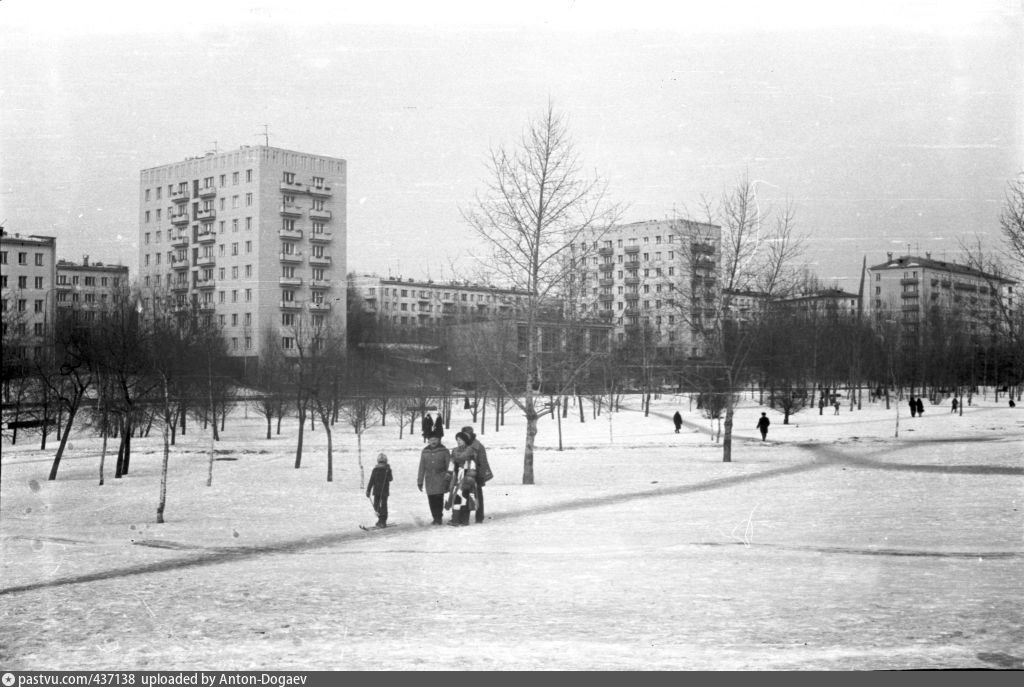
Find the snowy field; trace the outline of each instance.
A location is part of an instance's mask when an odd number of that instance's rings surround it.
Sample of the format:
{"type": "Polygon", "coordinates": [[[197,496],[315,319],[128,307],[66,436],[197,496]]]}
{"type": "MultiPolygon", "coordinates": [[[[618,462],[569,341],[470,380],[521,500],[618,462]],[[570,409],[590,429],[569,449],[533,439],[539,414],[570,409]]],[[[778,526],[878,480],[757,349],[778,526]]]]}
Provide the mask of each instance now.
{"type": "MultiPolygon", "coordinates": [[[[902,407],[898,438],[894,438],[896,412],[876,403],[858,411],[803,411],[785,425],[774,410],[767,443],[753,428],[762,410],[748,399],[737,413],[733,463],[725,464],[704,420],[685,397],[664,396],[645,419],[634,397],[611,419],[563,420],[564,450],[559,453],[555,420],[544,418],[538,438],[535,486],[521,485],[523,425],[511,410],[500,433],[491,425],[482,434],[496,478],[486,489],[487,522],[466,528],[430,527],[426,498],[414,486],[422,438],[375,426],[363,438],[367,476],[377,450],[388,452],[395,476],[390,509],[395,528],[367,533],[357,527],[375,520],[361,487],[354,435],[335,429],[335,481],[326,482],[325,433],[307,434],[303,468],[294,470],[295,422],[268,442],[261,419],[238,408],[217,448],[213,485],[206,488],[208,435],[193,424],[172,452],[165,524],[155,525],[161,446],[159,433],[133,443],[131,474],[112,479],[113,455],[107,455],[107,485],[97,486],[100,441],[74,436],[56,482],[46,481],[56,442],[43,454],[34,438],[3,449],[0,495],[0,666],[5,670],[80,669],[100,670],[735,669],[1023,668],[1024,660],[1024,412],[989,397],[952,416],[947,401],[912,419],[902,407]],[[687,424],[675,435],[669,417],[679,409],[687,424]]],[[[445,445],[471,416],[458,406],[445,445]]]]}

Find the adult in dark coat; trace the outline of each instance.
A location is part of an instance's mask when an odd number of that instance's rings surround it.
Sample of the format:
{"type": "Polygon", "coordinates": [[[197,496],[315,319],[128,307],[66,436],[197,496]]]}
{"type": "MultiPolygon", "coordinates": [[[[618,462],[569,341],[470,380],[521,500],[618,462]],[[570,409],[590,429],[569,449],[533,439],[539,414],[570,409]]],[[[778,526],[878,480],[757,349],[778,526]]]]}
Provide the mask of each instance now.
{"type": "Polygon", "coordinates": [[[433,429],[433,433],[438,435],[442,439],[444,435],[444,427],[443,416],[440,412],[434,424],[433,429]]]}
{"type": "Polygon", "coordinates": [[[429,437],[433,432],[434,428],[434,422],[432,417],[428,412],[423,418],[421,422],[421,431],[424,441],[426,443],[429,437]]]}
{"type": "Polygon", "coordinates": [[[377,464],[372,471],[366,489],[366,497],[372,498],[374,509],[378,516],[376,527],[382,528],[387,526],[388,510],[389,484],[393,478],[391,469],[387,461],[387,456],[383,453],[379,453],[377,460],[377,464]]]}
{"type": "Polygon", "coordinates": [[[417,479],[417,485],[419,490],[426,493],[434,525],[442,525],[444,497],[449,487],[446,478],[447,467],[450,459],[449,449],[442,444],[439,436],[432,434],[428,439],[428,445],[422,449],[417,479]]]}
{"type": "Polygon", "coordinates": [[[489,464],[486,449],[477,437],[471,426],[466,426],[461,428],[461,432],[465,433],[471,440],[470,444],[475,451],[478,464],[476,481],[477,483],[477,491],[476,514],[475,519],[477,523],[482,523],[485,517],[484,506],[483,486],[494,477],[489,464]]]}
{"type": "Polygon", "coordinates": [[[762,437],[762,441],[766,440],[766,437],[770,423],[769,417],[767,419],[766,413],[762,412],[761,417],[758,421],[756,427],[760,432],[762,437]]]}
{"type": "Polygon", "coordinates": [[[911,415],[912,417],[916,417],[917,413],[917,403],[916,399],[912,396],[910,396],[909,403],[911,415]]]}
{"type": "Polygon", "coordinates": [[[675,428],[675,433],[679,433],[683,423],[680,413],[676,411],[673,416],[673,420],[675,428]]]}
{"type": "Polygon", "coordinates": [[[917,397],[916,402],[917,412],[919,416],[923,416],[924,410],[924,405],[921,397],[917,397]]]}

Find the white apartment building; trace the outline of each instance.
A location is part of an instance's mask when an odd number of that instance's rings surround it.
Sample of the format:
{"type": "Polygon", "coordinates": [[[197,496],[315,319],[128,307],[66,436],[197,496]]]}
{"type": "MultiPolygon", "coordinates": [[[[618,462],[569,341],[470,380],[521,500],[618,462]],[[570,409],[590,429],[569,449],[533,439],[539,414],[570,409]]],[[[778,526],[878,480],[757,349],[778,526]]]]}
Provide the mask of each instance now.
{"type": "Polygon", "coordinates": [[[436,282],[375,275],[352,275],[348,281],[362,300],[363,309],[374,314],[379,322],[387,323],[397,330],[432,327],[466,321],[508,316],[521,311],[526,305],[528,293],[524,290],[505,289],[462,281],[436,282]]]}
{"type": "Polygon", "coordinates": [[[630,336],[646,331],[652,334],[656,346],[692,357],[702,357],[703,347],[692,325],[703,316],[703,300],[716,292],[721,238],[721,227],[715,225],[679,219],[629,223],[594,232],[573,248],[573,256],[579,265],[578,280],[570,285],[578,315],[614,324],[614,338],[622,343],[630,336]]]}
{"type": "Polygon", "coordinates": [[[5,351],[5,357],[13,353],[22,361],[41,354],[48,323],[52,321],[53,315],[56,274],[56,238],[44,236],[9,234],[0,227],[0,295],[2,303],[3,346],[13,346],[15,351],[5,351]]]}
{"type": "Polygon", "coordinates": [[[1011,280],[983,272],[971,267],[932,259],[927,252],[925,257],[911,256],[894,257],[890,252],[886,261],[867,269],[865,292],[865,299],[868,311],[874,319],[886,319],[901,323],[908,334],[919,333],[921,325],[929,313],[937,309],[955,313],[965,321],[970,331],[980,333],[999,325],[999,315],[1003,306],[1011,310],[1016,306],[1014,290],[1016,283],[1011,280]]]}
{"type": "Polygon", "coordinates": [[[312,325],[327,324],[344,337],[346,302],[346,160],[266,146],[244,146],[238,150],[201,156],[142,170],[140,175],[139,246],[140,284],[146,297],[169,298],[175,308],[197,309],[206,322],[220,326],[232,356],[256,357],[268,340],[273,340],[287,351],[295,349],[295,326],[308,318],[312,325]]]}

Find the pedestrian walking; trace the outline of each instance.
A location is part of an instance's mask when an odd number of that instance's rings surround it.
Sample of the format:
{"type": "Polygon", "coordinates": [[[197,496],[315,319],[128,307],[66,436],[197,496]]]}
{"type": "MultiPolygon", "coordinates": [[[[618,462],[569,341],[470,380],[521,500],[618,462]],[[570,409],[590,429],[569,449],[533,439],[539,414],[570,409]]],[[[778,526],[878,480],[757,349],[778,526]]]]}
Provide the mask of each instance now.
{"type": "Polygon", "coordinates": [[[757,423],[756,428],[761,432],[762,441],[765,441],[767,435],[770,422],[769,418],[767,418],[766,413],[762,412],[760,418],[757,423]]]}
{"type": "Polygon", "coordinates": [[[956,413],[958,409],[958,400],[955,398],[953,398],[951,404],[951,413],[956,413]]]}
{"type": "Polygon", "coordinates": [[[376,527],[383,528],[387,526],[389,489],[389,483],[394,479],[386,454],[380,453],[377,458],[377,464],[372,471],[366,489],[366,496],[372,500],[374,510],[378,517],[376,527]]]}
{"type": "Polygon", "coordinates": [[[432,433],[428,438],[428,445],[422,449],[419,465],[417,480],[417,486],[420,491],[426,493],[434,526],[443,524],[444,497],[450,486],[449,482],[450,476],[446,479],[450,453],[449,449],[442,444],[441,437],[432,433]]]}
{"type": "Polygon", "coordinates": [[[675,428],[675,433],[679,433],[683,423],[681,415],[677,410],[673,416],[673,420],[675,428]]]}
{"type": "Polygon", "coordinates": [[[835,399],[833,402],[834,411],[834,415],[839,415],[840,413],[840,403],[838,399],[835,399]]]}
{"type": "Polygon", "coordinates": [[[433,433],[438,435],[439,439],[444,437],[444,425],[443,416],[440,412],[434,424],[433,429],[433,433]]]}
{"type": "Polygon", "coordinates": [[[425,443],[427,442],[429,437],[434,432],[434,422],[432,417],[428,412],[423,418],[421,422],[421,432],[425,443]]]}
{"type": "Polygon", "coordinates": [[[452,450],[448,468],[448,472],[453,476],[446,505],[452,512],[448,525],[457,526],[466,526],[470,524],[469,515],[471,511],[476,509],[477,501],[476,497],[478,466],[475,449],[471,445],[471,440],[465,432],[460,431],[455,435],[456,445],[452,450]]]}
{"type": "Polygon", "coordinates": [[[924,405],[920,396],[916,400],[916,407],[918,416],[923,416],[924,412],[924,405]]]}
{"type": "Polygon", "coordinates": [[[910,412],[912,417],[916,417],[917,411],[917,407],[916,400],[911,394],[909,401],[910,412]]]}
{"type": "Polygon", "coordinates": [[[490,468],[486,449],[477,436],[471,426],[463,426],[460,431],[467,435],[470,440],[470,444],[475,451],[478,464],[476,480],[477,484],[476,491],[476,512],[475,519],[477,523],[482,523],[485,518],[483,486],[493,478],[493,474],[490,468]]]}

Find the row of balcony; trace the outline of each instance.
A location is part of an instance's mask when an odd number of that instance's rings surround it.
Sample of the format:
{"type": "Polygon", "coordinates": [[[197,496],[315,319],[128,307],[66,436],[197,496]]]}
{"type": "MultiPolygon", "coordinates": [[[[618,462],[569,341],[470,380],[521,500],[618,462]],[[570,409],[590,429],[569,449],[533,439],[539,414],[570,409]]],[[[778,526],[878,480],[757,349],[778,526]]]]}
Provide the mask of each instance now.
{"type": "MultiPolygon", "coordinates": [[[[196,214],[196,220],[203,222],[211,222],[215,220],[216,216],[216,209],[206,209],[198,210],[196,214]]],[[[179,226],[187,225],[190,220],[188,212],[182,212],[170,216],[170,221],[172,225],[179,226]]]]}
{"type": "MultiPolygon", "coordinates": [[[[301,240],[304,234],[302,230],[292,229],[285,229],[283,228],[278,230],[279,237],[283,239],[296,240],[301,240]]],[[[313,232],[308,236],[311,243],[327,243],[333,240],[333,232],[313,232]]]]}
{"type": "Polygon", "coordinates": [[[299,182],[291,182],[281,181],[279,187],[281,191],[288,193],[305,193],[315,197],[329,197],[333,194],[330,186],[316,186],[299,182]]]}
{"type": "Polygon", "coordinates": [[[308,307],[309,310],[315,312],[327,312],[331,310],[331,303],[326,301],[320,302],[286,301],[282,300],[279,305],[282,310],[296,311],[300,310],[304,307],[308,307]]]}
{"type": "MultiPolygon", "coordinates": [[[[283,276],[279,278],[279,284],[283,286],[292,286],[296,287],[300,286],[305,282],[301,277],[285,277],[283,276]]],[[[324,279],[318,280],[314,279],[309,281],[309,287],[312,289],[326,289],[331,287],[331,280],[324,279]]]]}
{"type": "MultiPolygon", "coordinates": [[[[280,262],[287,263],[302,263],[306,256],[301,252],[295,252],[289,253],[281,252],[279,255],[280,262]]],[[[308,264],[316,266],[331,266],[333,257],[325,255],[317,256],[311,254],[308,258],[308,264]]]]}
{"type": "MultiPolygon", "coordinates": [[[[280,206],[279,211],[282,216],[295,218],[302,217],[304,210],[301,206],[289,203],[284,203],[280,206]]],[[[308,211],[309,218],[313,220],[326,221],[330,221],[333,216],[332,211],[323,209],[310,208],[308,211]]]]}

